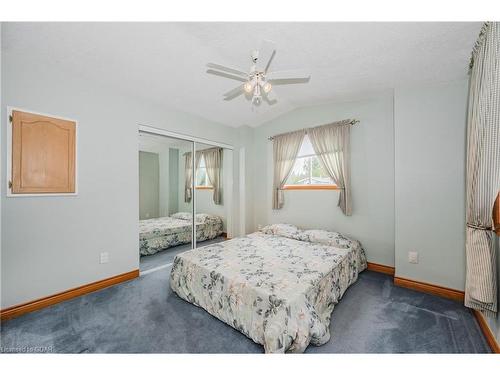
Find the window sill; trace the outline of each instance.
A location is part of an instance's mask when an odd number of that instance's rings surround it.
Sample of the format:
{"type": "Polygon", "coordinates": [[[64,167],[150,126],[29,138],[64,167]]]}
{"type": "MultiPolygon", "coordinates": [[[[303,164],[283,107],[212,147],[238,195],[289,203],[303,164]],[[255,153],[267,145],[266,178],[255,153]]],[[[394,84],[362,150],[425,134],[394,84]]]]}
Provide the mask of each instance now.
{"type": "Polygon", "coordinates": [[[195,188],[198,190],[211,190],[214,188],[211,186],[196,186],[195,188]]]}
{"type": "Polygon", "coordinates": [[[341,190],[335,185],[286,185],[281,189],[284,190],[341,190]]]}

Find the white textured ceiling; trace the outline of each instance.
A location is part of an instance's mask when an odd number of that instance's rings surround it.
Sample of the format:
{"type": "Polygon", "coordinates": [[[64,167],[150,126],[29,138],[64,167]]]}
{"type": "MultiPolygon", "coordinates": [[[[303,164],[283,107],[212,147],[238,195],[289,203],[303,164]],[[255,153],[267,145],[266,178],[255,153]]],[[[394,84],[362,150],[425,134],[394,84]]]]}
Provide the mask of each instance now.
{"type": "Polygon", "coordinates": [[[294,108],[330,101],[341,100],[373,91],[420,83],[449,81],[466,77],[469,56],[482,23],[468,23],[10,23],[4,25],[2,49],[5,53],[36,57],[38,62],[108,85],[164,106],[195,114],[210,120],[233,126],[249,125],[256,126],[294,108]],[[235,87],[238,82],[206,73],[205,63],[215,62],[248,70],[250,63],[250,50],[258,48],[262,39],[270,39],[277,43],[277,51],[269,70],[304,68],[311,70],[311,78],[308,83],[274,87],[279,101],[270,107],[266,102],[255,110],[243,95],[231,101],[224,101],[222,94],[235,87]]]}

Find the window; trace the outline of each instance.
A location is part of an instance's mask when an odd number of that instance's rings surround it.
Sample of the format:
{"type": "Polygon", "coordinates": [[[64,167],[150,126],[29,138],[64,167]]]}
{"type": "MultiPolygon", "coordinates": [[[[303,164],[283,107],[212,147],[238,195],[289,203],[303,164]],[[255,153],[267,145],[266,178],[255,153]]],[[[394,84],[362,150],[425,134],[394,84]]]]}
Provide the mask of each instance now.
{"type": "Polygon", "coordinates": [[[207,173],[206,166],[203,154],[200,159],[200,163],[198,169],[197,167],[196,176],[196,188],[199,189],[211,189],[213,188],[210,183],[207,173]]]}
{"type": "Polygon", "coordinates": [[[289,190],[298,189],[296,190],[309,189],[337,189],[337,187],[329,176],[327,172],[322,165],[321,162],[315,153],[309,138],[306,134],[302,143],[298,156],[296,160],[291,174],[286,183],[284,189],[289,190]]]}

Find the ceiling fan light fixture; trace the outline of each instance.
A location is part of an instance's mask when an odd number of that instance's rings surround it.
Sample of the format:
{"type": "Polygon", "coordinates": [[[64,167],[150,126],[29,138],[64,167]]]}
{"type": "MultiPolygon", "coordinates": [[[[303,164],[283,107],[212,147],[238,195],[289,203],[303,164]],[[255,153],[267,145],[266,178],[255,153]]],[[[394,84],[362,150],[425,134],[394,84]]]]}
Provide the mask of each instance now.
{"type": "Polygon", "coordinates": [[[272,84],[268,82],[267,82],[262,86],[263,90],[266,94],[269,93],[272,89],[272,84]]]}
{"type": "Polygon", "coordinates": [[[253,84],[249,81],[248,81],[244,83],[243,88],[246,93],[250,93],[252,92],[254,87],[253,88],[253,84]]]}

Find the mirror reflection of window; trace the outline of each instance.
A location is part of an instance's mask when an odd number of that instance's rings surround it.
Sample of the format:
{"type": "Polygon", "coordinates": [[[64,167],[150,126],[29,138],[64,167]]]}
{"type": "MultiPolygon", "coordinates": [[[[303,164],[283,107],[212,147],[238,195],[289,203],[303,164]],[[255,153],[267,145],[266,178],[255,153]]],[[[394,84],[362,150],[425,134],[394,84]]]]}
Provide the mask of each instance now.
{"type": "Polygon", "coordinates": [[[227,190],[230,189],[228,182],[231,176],[225,169],[231,170],[225,163],[231,162],[231,158],[226,158],[227,154],[227,150],[209,144],[196,143],[197,166],[195,176],[195,183],[196,187],[195,192],[196,230],[196,242],[198,247],[203,246],[226,239],[228,230],[227,221],[229,215],[228,210],[230,206],[226,200],[227,190]]]}
{"type": "Polygon", "coordinates": [[[200,159],[200,163],[196,173],[196,187],[199,188],[211,188],[213,187],[208,177],[207,173],[207,169],[204,155],[201,155],[200,159]]]}

